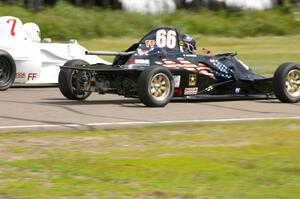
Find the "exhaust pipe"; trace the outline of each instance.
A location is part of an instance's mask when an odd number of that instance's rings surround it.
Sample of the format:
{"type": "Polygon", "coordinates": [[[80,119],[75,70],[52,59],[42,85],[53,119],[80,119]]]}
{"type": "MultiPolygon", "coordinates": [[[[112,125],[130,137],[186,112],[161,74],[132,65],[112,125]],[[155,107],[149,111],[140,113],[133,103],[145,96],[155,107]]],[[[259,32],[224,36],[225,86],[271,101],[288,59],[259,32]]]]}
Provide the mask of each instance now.
{"type": "Polygon", "coordinates": [[[97,55],[112,56],[124,56],[131,55],[135,53],[135,51],[126,52],[122,52],[106,51],[85,51],[85,54],[88,55],[97,55]]]}

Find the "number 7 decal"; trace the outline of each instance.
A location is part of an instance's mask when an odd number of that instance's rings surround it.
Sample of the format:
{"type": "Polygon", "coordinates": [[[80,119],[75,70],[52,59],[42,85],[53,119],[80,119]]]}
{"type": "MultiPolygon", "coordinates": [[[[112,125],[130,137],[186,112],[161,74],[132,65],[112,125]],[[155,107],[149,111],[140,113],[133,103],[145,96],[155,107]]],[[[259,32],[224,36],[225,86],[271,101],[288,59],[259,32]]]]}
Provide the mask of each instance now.
{"type": "Polygon", "coordinates": [[[7,21],[8,25],[11,21],[12,23],[12,25],[11,32],[10,32],[12,36],[15,36],[15,32],[13,31],[15,31],[16,19],[8,19],[7,21]]]}

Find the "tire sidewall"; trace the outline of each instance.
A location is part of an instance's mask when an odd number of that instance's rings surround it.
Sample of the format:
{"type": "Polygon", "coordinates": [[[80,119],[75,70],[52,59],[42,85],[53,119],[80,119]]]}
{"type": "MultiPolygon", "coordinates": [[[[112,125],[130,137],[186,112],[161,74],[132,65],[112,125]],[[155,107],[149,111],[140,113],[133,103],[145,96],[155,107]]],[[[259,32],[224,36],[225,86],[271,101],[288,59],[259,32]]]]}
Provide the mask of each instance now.
{"type": "Polygon", "coordinates": [[[168,69],[158,66],[153,66],[143,71],[140,76],[138,82],[138,93],[139,97],[143,103],[147,106],[154,107],[162,107],[169,103],[173,95],[174,91],[174,82],[173,77],[171,73],[168,69]],[[169,93],[168,93],[167,97],[163,100],[157,100],[151,95],[149,87],[151,84],[152,79],[155,75],[161,73],[165,74],[168,78],[170,85],[169,93]]]}
{"type": "MultiPolygon", "coordinates": [[[[79,98],[79,95],[75,93],[72,87],[72,83],[73,73],[75,69],[61,68],[58,79],[59,84],[59,88],[62,94],[67,98],[73,100],[83,100],[87,98],[91,93],[92,92],[86,92],[84,96],[80,96],[79,98]]],[[[73,59],[75,60],[70,60],[65,63],[64,66],[68,66],[75,67],[79,65],[89,65],[89,63],[83,60],[77,59],[73,59]]]]}
{"type": "Polygon", "coordinates": [[[274,75],[273,82],[273,87],[275,95],[280,101],[287,103],[296,103],[300,101],[300,96],[296,97],[290,95],[287,90],[285,85],[287,76],[290,71],[295,70],[295,69],[300,71],[300,65],[296,63],[283,63],[285,64],[280,65],[276,71],[274,75]]]}
{"type": "Polygon", "coordinates": [[[11,68],[9,79],[7,81],[2,83],[1,81],[0,85],[0,91],[7,90],[13,83],[15,79],[16,75],[16,66],[13,58],[8,52],[1,50],[0,51],[0,59],[6,59],[6,61],[8,61],[11,68]]]}

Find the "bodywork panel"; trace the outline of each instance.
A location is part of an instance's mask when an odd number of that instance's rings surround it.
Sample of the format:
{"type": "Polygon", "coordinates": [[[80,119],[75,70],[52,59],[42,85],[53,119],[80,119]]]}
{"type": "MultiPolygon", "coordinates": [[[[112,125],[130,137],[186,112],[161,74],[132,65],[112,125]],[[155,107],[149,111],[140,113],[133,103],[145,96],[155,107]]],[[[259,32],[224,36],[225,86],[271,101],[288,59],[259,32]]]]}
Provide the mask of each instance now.
{"type": "Polygon", "coordinates": [[[73,59],[82,59],[92,64],[101,63],[110,64],[97,56],[85,55],[86,49],[78,44],[74,39],[72,42],[60,43],[54,43],[32,42],[24,30],[22,22],[18,18],[10,16],[4,16],[0,18],[0,49],[9,53],[14,59],[16,66],[16,77],[14,83],[17,84],[41,84],[58,83],[58,75],[60,70],[59,66],[63,65],[67,61],[73,59]]]}
{"type": "MultiPolygon", "coordinates": [[[[115,58],[112,65],[100,64],[85,65],[78,67],[73,67],[65,66],[62,68],[67,68],[88,71],[94,76],[94,87],[93,91],[97,90],[97,81],[105,79],[105,76],[113,74],[117,80],[130,78],[134,75],[132,87],[137,86],[137,78],[142,71],[150,67],[164,67],[169,69],[173,76],[175,86],[174,97],[195,97],[203,95],[228,95],[239,96],[262,95],[267,97],[272,95],[273,90],[272,83],[272,78],[267,78],[254,72],[236,57],[236,53],[231,53],[212,55],[199,55],[186,53],[184,49],[184,44],[181,38],[181,34],[177,29],[169,27],[161,27],[150,32],[139,41],[128,48],[125,52],[134,52],[126,55],[118,54],[115,58]]],[[[132,94],[133,97],[136,93],[136,89],[132,94]]],[[[112,79],[104,81],[117,81],[112,79]]]]}

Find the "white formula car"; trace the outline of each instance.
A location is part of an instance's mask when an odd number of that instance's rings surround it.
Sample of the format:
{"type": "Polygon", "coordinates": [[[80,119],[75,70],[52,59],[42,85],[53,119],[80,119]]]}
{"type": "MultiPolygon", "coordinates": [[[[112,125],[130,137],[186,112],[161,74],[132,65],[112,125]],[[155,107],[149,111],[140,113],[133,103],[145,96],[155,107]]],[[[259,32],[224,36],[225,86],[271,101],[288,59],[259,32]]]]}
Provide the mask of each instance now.
{"type": "Polygon", "coordinates": [[[27,23],[23,25],[19,18],[9,16],[0,17],[0,90],[6,90],[13,84],[23,84],[27,85],[40,84],[58,84],[58,75],[60,71],[60,66],[65,64],[69,60],[77,59],[90,64],[101,63],[109,64],[109,63],[95,55],[85,55],[86,49],[79,45],[74,39],[66,43],[51,43],[51,39],[47,38],[41,41],[39,27],[33,23],[27,23]]]}

